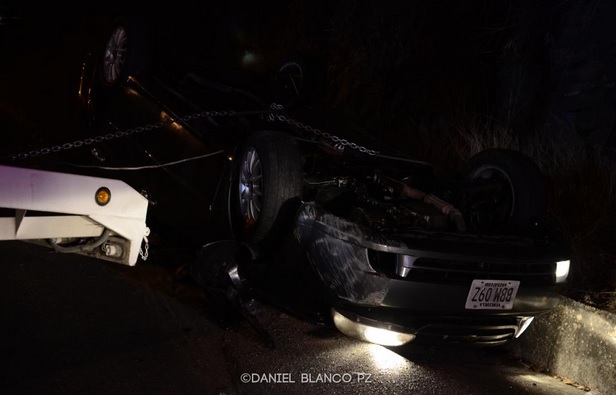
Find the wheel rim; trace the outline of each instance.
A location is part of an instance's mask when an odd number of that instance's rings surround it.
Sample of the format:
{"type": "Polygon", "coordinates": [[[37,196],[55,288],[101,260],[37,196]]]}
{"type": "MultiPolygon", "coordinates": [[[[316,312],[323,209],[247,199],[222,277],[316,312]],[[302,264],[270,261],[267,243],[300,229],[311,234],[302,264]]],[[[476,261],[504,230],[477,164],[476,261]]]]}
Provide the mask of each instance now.
{"type": "Polygon", "coordinates": [[[103,75],[106,83],[111,84],[115,83],[119,78],[126,60],[127,44],[127,33],[123,26],[117,26],[113,31],[106,46],[103,61],[103,75]]]}
{"type": "Polygon", "coordinates": [[[251,147],[244,154],[240,168],[239,175],[239,190],[240,210],[246,224],[249,225],[254,223],[258,220],[262,206],[263,182],[261,162],[258,154],[255,149],[251,147]]]}
{"type": "Polygon", "coordinates": [[[515,196],[511,179],[508,174],[499,167],[491,166],[482,166],[473,172],[471,179],[473,182],[484,185],[490,185],[493,187],[480,190],[474,197],[473,213],[474,221],[483,229],[491,229],[497,226],[507,225],[513,216],[515,205],[515,196]]]}

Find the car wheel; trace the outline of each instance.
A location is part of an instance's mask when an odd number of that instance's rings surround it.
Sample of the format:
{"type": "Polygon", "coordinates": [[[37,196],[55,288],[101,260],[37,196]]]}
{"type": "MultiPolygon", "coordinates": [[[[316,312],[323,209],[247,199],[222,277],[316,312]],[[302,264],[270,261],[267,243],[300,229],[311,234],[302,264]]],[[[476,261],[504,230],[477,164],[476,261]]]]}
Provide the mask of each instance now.
{"type": "Polygon", "coordinates": [[[147,45],[146,34],[144,26],[137,18],[131,17],[122,17],[115,20],[107,35],[100,62],[99,77],[102,87],[111,90],[123,85],[131,75],[135,75],[143,71],[147,64],[147,45]]]}
{"type": "Polygon", "coordinates": [[[262,131],[251,134],[239,152],[238,159],[236,163],[232,185],[231,198],[231,211],[235,232],[239,239],[251,243],[261,243],[274,240],[285,230],[301,196],[303,185],[301,154],[295,140],[290,136],[280,132],[270,131],[262,131]]]}
{"type": "Polygon", "coordinates": [[[542,222],[546,212],[546,194],[541,171],[533,160],[520,152],[506,149],[488,149],[477,154],[469,160],[464,171],[465,178],[471,185],[471,192],[466,210],[466,214],[471,226],[481,231],[493,232],[522,231],[529,230],[537,226],[542,222]]]}

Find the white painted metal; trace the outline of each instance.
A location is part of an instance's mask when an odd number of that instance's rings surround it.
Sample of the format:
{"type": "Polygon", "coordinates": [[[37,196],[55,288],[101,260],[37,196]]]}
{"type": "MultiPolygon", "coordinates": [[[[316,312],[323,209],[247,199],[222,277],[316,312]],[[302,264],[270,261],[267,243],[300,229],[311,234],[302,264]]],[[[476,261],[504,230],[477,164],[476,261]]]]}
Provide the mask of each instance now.
{"type": "Polygon", "coordinates": [[[30,240],[60,238],[99,237],[106,227],[116,239],[125,240],[127,253],[121,258],[121,263],[135,265],[139,256],[139,250],[142,242],[149,231],[146,225],[146,217],[148,205],[147,199],[124,182],[119,180],[8,166],[0,166],[0,208],[13,209],[15,215],[0,217],[0,240],[30,240]],[[101,206],[96,203],[95,195],[100,187],[107,187],[111,193],[111,199],[107,205],[101,206]],[[42,212],[44,216],[28,215],[32,212],[42,212]]]}

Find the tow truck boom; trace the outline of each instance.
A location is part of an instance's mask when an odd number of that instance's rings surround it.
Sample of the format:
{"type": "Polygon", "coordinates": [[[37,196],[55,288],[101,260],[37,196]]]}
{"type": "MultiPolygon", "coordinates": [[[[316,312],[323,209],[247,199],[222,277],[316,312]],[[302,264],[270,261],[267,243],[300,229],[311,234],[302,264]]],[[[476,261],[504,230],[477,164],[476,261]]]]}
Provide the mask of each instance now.
{"type": "Polygon", "coordinates": [[[138,260],[142,242],[147,240],[149,229],[146,225],[146,217],[148,206],[148,200],[123,181],[118,180],[42,170],[8,166],[0,166],[0,240],[44,241],[56,251],[83,254],[97,258],[134,266],[138,260]]]}

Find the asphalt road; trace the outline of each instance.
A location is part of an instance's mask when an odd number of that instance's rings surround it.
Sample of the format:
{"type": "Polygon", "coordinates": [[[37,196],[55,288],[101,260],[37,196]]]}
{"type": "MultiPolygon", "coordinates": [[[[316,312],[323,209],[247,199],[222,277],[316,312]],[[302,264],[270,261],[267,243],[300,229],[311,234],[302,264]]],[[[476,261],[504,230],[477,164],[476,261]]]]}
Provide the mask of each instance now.
{"type": "Polygon", "coordinates": [[[257,302],[258,320],[274,340],[275,348],[268,348],[253,328],[244,321],[224,326],[207,306],[200,288],[189,280],[178,281],[172,270],[180,256],[168,251],[153,251],[153,258],[129,267],[77,255],[55,253],[38,245],[17,241],[0,242],[0,311],[2,321],[0,339],[0,394],[126,394],[259,394],[264,393],[323,394],[389,394],[402,393],[425,394],[584,394],[583,390],[550,376],[533,371],[500,348],[436,347],[411,343],[403,348],[386,348],[350,339],[326,326],[308,323],[257,302]]]}

